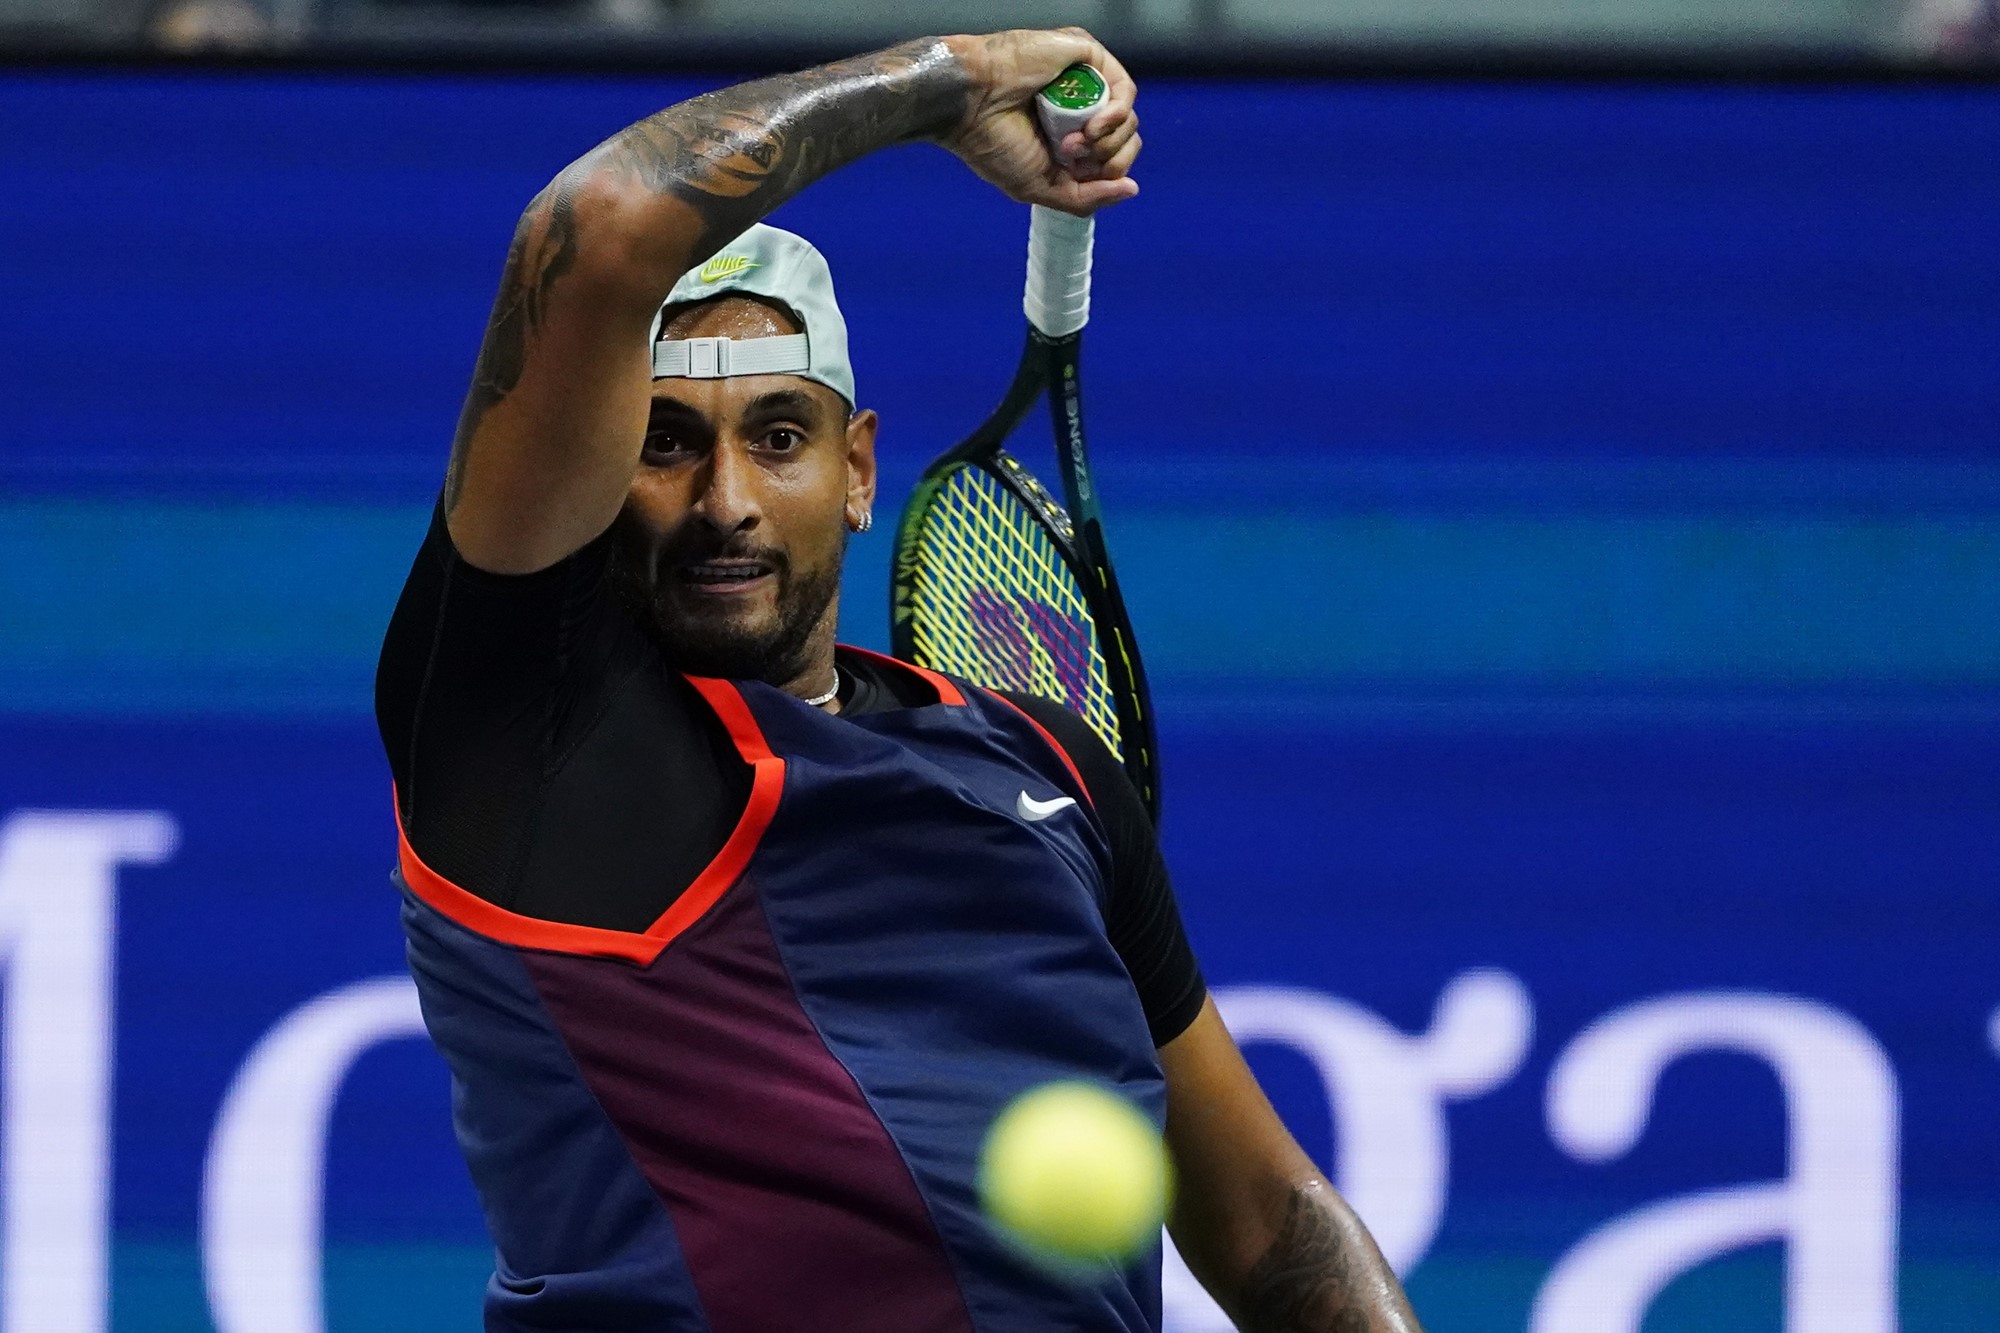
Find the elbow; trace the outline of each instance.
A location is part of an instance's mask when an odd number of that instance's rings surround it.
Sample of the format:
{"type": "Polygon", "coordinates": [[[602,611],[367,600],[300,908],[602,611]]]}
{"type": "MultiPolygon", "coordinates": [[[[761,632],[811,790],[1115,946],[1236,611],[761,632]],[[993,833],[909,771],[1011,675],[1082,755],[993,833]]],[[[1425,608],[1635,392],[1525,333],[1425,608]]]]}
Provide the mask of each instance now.
{"type": "Polygon", "coordinates": [[[574,281],[612,299],[621,294],[657,305],[686,266],[694,243],[662,216],[662,201],[616,165],[598,161],[595,153],[564,170],[530,202],[520,219],[516,250],[544,255],[548,264],[563,263],[574,281]],[[545,239],[538,245],[523,246],[523,239],[538,235],[545,239]]]}

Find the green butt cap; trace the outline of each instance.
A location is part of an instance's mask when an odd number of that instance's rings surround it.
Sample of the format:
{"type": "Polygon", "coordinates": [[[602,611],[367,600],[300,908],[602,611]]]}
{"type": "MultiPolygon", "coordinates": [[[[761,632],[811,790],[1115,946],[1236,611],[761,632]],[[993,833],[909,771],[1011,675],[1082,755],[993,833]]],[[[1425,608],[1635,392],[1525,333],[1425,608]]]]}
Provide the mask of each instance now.
{"type": "Polygon", "coordinates": [[[1108,97],[1108,87],[1102,76],[1089,65],[1079,63],[1071,66],[1043,89],[1040,95],[1055,106],[1068,111],[1088,110],[1102,103],[1108,97]]]}

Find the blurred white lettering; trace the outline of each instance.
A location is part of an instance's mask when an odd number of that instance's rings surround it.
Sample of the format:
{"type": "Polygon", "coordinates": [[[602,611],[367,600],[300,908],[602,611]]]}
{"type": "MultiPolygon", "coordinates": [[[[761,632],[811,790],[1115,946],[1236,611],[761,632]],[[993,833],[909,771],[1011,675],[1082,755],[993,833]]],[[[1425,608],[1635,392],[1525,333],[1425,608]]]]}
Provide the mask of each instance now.
{"type": "Polygon", "coordinates": [[[1673,1278],[1711,1258],[1758,1242],[1786,1241],[1786,1333],[1892,1333],[1896,1325],[1895,1279],[1898,1104],[1894,1075],[1880,1047],[1858,1023],[1835,1009],[1803,999],[1756,993],[1705,993],[1661,997],[1618,1010],[1587,1029],[1560,1056],[1548,1081],[1547,1114],[1552,1137],[1567,1154],[1586,1162],[1605,1162],[1628,1153],[1645,1130],[1657,1082],[1666,1066],[1683,1056],[1716,1051],[1742,1052],[1767,1062],[1777,1075],[1787,1112],[1789,1175],[1781,1180],[1710,1190],[1650,1205],[1593,1232],[1558,1262],[1538,1296],[1531,1322],[1532,1333],[1639,1333],[1650,1303],[1673,1278]]]}
{"type": "MultiPolygon", "coordinates": [[[[1720,1051],[1751,1055],[1772,1068],[1781,1093],[1788,1134],[1787,1175],[1656,1201],[1583,1238],[1548,1274],[1530,1319],[1531,1333],[1639,1333],[1655,1297],[1678,1276],[1732,1250],[1774,1240],[1786,1244],[1786,1333],[1894,1333],[1899,1113],[1896,1079],[1880,1046],[1854,1019],[1820,1002],[1768,993],[1673,994],[1629,1005],[1592,1024],[1561,1053],[1548,1079],[1546,1110],[1552,1140],[1574,1160],[1600,1164],[1626,1155],[1645,1132],[1663,1072],[1679,1058],[1720,1051]]],[[[0,1076],[0,1333],[106,1333],[109,1323],[109,1167],[118,867],[167,861],[179,834],[165,813],[21,810],[0,821],[0,1046],[7,1058],[0,1076]]],[[[1444,1106],[1487,1092],[1518,1073],[1532,1040],[1533,1006],[1522,982],[1504,970],[1471,969],[1443,987],[1425,1031],[1411,1036],[1355,1003],[1310,989],[1218,987],[1215,1001],[1239,1043],[1275,1042],[1308,1058],[1319,1077],[1338,1146],[1332,1176],[1399,1272],[1410,1272],[1432,1245],[1445,1209],[1452,1165],[1444,1106]]],[[[226,1092],[205,1160],[200,1241],[209,1304],[217,1333],[323,1333],[322,1218],[329,1120],[352,1065],[377,1043],[425,1035],[413,983],[395,975],[359,981],[306,1002],[259,1040],[226,1092]]],[[[1168,1245],[1164,1294],[1167,1327],[1177,1333],[1225,1333],[1231,1326],[1168,1245]]],[[[2000,1055],[2000,1008],[1986,1016],[1984,1038],[2000,1055]]]]}
{"type": "Polygon", "coordinates": [[[322,1206],[327,1127],[334,1103],[347,1072],[365,1051],[380,1042],[425,1035],[415,987],[406,976],[364,980],[316,998],[284,1018],[254,1048],[225,1096],[205,1165],[201,1227],[203,1265],[210,1308],[218,1333],[323,1333],[321,1260],[322,1206]]]}
{"type": "Polygon", "coordinates": [[[1238,1043],[1278,1042],[1306,1056],[1318,1071],[1334,1121],[1338,1149],[1333,1182],[1368,1226],[1383,1254],[1400,1274],[1413,1268],[1434,1238],[1445,1204],[1450,1155],[1443,1103],[1481,1094],[1512,1076],[1527,1052],[1532,1026],[1532,1007],[1520,980],[1503,971],[1482,968],[1456,976],[1439,995],[1427,1032],[1408,1036],[1366,1008],[1315,991],[1237,986],[1217,992],[1217,1005],[1238,1043]]]}
{"type": "Polygon", "coordinates": [[[6,1295],[0,1333],[102,1333],[108,1318],[109,1129],[117,867],[122,864],[155,865],[171,857],[178,837],[173,820],[157,812],[23,811],[0,822],[0,954],[5,966],[5,995],[0,1044],[7,1057],[0,1091],[6,1114],[0,1141],[0,1181],[4,1181],[4,1248],[0,1250],[6,1295]]]}
{"type": "MultiPolygon", "coordinates": [[[[1334,1122],[1338,1157],[1331,1179],[1367,1225],[1391,1265],[1401,1274],[1413,1269],[1433,1240],[1445,1208],[1450,1157],[1444,1103],[1482,1094],[1513,1076],[1527,1052],[1532,1034],[1532,1008],[1526,989],[1512,974],[1496,969],[1474,969],[1449,981],[1436,1002],[1427,1031],[1407,1036],[1371,1011],[1344,1000],[1312,990],[1263,987],[1217,988],[1214,1000],[1239,1044],[1276,1041],[1308,1057],[1319,1075],[1334,1122]]],[[[1168,1244],[1163,1295],[1170,1326],[1178,1333],[1218,1333],[1231,1327],[1168,1244]]]]}

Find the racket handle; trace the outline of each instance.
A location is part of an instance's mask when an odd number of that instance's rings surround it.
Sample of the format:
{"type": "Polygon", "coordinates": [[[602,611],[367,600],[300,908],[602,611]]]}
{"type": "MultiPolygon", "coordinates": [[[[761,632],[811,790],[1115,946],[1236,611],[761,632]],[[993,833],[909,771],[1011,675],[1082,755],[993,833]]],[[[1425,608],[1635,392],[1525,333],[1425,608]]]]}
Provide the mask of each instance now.
{"type": "Polygon", "coordinates": [[[1091,65],[1080,63],[1071,66],[1042,90],[1034,100],[1035,110],[1050,149],[1058,148],[1068,134],[1081,130],[1109,99],[1109,86],[1103,75],[1091,65]]]}
{"type": "Polygon", "coordinates": [[[1049,338],[1063,338],[1079,332],[1088,321],[1094,223],[1093,217],[1078,217],[1039,205],[1032,208],[1024,309],[1031,326],[1049,338]]]}

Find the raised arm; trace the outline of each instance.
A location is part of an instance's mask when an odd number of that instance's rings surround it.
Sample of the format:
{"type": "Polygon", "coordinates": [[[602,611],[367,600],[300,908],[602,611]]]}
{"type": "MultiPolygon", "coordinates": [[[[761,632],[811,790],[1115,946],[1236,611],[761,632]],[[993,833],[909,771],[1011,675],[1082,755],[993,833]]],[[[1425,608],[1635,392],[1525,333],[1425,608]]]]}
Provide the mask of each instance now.
{"type": "Polygon", "coordinates": [[[638,462],[650,397],[650,350],[644,344],[652,316],[679,277],[810,182],[881,147],[905,141],[935,139],[1013,197],[1084,213],[1137,191],[1125,175],[1138,148],[1131,82],[1112,56],[1080,29],[925,39],[798,73],[725,88],[668,108],[610,138],[567,167],[531,202],[518,223],[456,435],[443,498],[453,543],[474,565],[497,572],[522,573],[552,565],[602,532],[620,510],[638,462]],[[1082,134],[1070,136],[1059,159],[1041,144],[1028,108],[1033,94],[1071,62],[1089,61],[1111,76],[1112,99],[1082,134]]]}
{"type": "Polygon", "coordinates": [[[1210,999],[1191,1027],[1160,1050],[1168,1088],[1167,1140],[1180,1183],[1168,1229],[1190,1269],[1243,1333],[1422,1333],[1399,1283],[1360,1221],[1293,1139],[1265,1098],[1210,999]]]}

